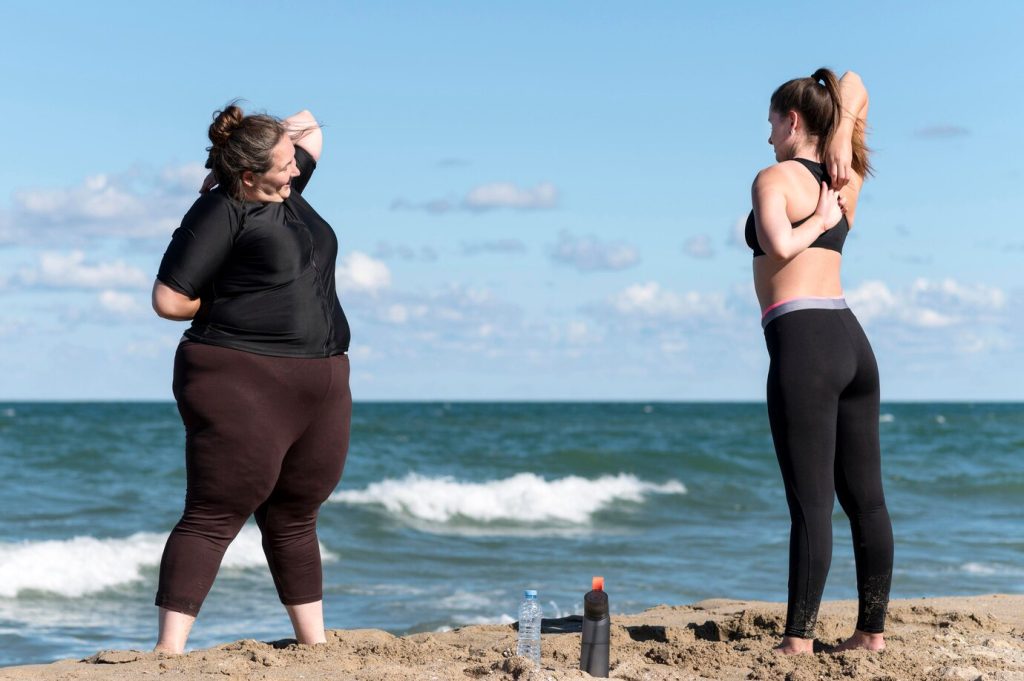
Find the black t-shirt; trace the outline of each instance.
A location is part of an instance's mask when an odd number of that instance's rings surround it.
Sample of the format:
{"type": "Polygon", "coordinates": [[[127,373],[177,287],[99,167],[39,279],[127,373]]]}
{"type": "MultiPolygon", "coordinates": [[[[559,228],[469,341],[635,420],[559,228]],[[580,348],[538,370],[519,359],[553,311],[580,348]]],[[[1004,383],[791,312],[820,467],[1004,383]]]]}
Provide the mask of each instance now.
{"type": "Polygon", "coordinates": [[[174,234],[161,262],[157,280],[192,299],[201,298],[201,306],[185,336],[194,341],[272,356],[322,358],[347,352],[350,340],[349,326],[336,294],[335,265],[338,246],[334,232],[301,195],[316,165],[306,150],[296,146],[296,162],[301,174],[291,180],[292,192],[283,202],[240,202],[226,195],[219,187],[197,199],[174,234]]]}

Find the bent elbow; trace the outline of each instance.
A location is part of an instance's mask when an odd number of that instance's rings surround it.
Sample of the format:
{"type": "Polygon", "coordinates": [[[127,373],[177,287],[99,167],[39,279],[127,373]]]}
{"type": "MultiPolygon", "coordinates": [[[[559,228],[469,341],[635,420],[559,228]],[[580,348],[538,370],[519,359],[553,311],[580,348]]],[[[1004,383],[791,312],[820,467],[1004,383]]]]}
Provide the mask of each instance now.
{"type": "Polygon", "coordinates": [[[154,310],[157,316],[164,319],[171,321],[179,321],[183,318],[176,314],[172,311],[165,308],[154,305],[154,310]]]}
{"type": "Polygon", "coordinates": [[[785,248],[770,243],[767,248],[764,248],[765,254],[774,262],[781,263],[790,260],[795,254],[790,252],[785,248]]]}
{"type": "Polygon", "coordinates": [[[151,297],[151,304],[154,311],[159,317],[173,321],[186,321],[192,319],[198,311],[200,304],[199,299],[191,299],[170,289],[164,285],[156,284],[151,297]]]}
{"type": "Polygon", "coordinates": [[[166,308],[163,302],[155,292],[151,297],[151,306],[154,312],[158,317],[167,318],[166,308]]]}
{"type": "Polygon", "coordinates": [[[179,321],[181,317],[172,306],[167,305],[165,302],[156,300],[154,298],[152,306],[155,313],[158,317],[172,321],[179,321]]]}

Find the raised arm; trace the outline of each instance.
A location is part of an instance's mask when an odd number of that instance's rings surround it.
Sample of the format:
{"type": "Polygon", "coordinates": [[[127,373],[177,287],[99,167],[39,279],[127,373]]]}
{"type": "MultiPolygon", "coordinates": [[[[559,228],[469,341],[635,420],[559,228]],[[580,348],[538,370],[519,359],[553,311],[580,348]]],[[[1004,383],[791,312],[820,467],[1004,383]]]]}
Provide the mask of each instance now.
{"type": "Polygon", "coordinates": [[[866,123],[869,102],[867,90],[858,74],[848,70],[839,81],[839,89],[842,113],[839,125],[825,154],[825,163],[835,189],[842,189],[852,179],[853,138],[859,127],[862,131],[866,123]]]}
{"type": "Polygon", "coordinates": [[[294,143],[307,151],[315,161],[319,161],[322,149],[323,139],[322,131],[317,121],[310,111],[304,110],[287,118],[283,121],[291,136],[294,143]]]}

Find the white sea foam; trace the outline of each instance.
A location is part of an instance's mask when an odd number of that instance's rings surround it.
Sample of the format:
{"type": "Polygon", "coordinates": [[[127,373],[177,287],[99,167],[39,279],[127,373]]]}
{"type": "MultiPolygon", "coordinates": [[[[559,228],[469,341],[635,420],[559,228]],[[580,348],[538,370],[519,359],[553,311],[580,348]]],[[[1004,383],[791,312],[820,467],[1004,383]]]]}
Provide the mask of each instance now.
{"type": "Polygon", "coordinates": [[[617,502],[642,502],[646,496],[653,494],[686,494],[686,486],[675,480],[660,484],[646,482],[626,473],[592,479],[573,476],[548,481],[533,473],[521,473],[505,479],[482,482],[462,482],[450,477],[427,477],[412,473],[401,479],[388,479],[370,484],[363,490],[341,491],[333,494],[329,500],[354,505],[379,505],[391,513],[434,523],[444,523],[459,519],[483,523],[510,522],[586,525],[595,513],[617,502]]]}
{"type": "Polygon", "coordinates": [[[999,566],[990,564],[975,562],[968,562],[961,565],[961,569],[968,574],[980,576],[1020,576],[1024,575],[1024,569],[1007,566],[999,566]]]}
{"type": "MultiPolygon", "coordinates": [[[[28,591],[44,592],[75,598],[143,580],[143,569],[158,567],[167,534],[141,532],[122,538],[99,538],[83,536],[62,540],[28,541],[17,543],[0,543],[0,597],[11,598],[28,591]]],[[[259,530],[250,525],[245,526],[229,547],[221,566],[227,569],[247,569],[266,565],[259,530]]],[[[320,546],[324,560],[336,558],[320,546]]]]}
{"type": "Polygon", "coordinates": [[[895,416],[890,413],[884,413],[880,415],[879,420],[880,423],[890,423],[895,421],[895,416]]]}
{"type": "Polygon", "coordinates": [[[445,610],[459,610],[463,611],[470,610],[478,610],[487,608],[494,602],[495,598],[490,596],[460,590],[456,590],[454,593],[437,599],[437,605],[445,610]]]}
{"type": "Polygon", "coordinates": [[[514,623],[517,619],[506,613],[502,613],[496,617],[484,616],[474,616],[463,618],[458,618],[460,625],[493,625],[498,624],[505,625],[514,623]]]}

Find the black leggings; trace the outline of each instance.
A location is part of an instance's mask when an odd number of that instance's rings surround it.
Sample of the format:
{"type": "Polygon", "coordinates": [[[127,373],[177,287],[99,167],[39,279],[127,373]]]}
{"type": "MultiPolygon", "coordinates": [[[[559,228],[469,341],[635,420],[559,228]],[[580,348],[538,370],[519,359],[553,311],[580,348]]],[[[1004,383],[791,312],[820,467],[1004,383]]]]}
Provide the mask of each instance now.
{"type": "Polygon", "coordinates": [[[184,513],[168,539],[161,562],[156,605],[195,617],[208,593],[227,547],[250,516],[254,515],[263,536],[263,546],[278,595],[284,605],[297,605],[322,600],[322,572],[316,524],[319,508],[339,482],[348,450],[351,409],[348,358],[342,355],[321,359],[303,359],[266,356],[194,342],[182,342],[175,357],[174,392],[186,430],[187,488],[184,513]]]}
{"type": "Polygon", "coordinates": [[[831,559],[833,499],[837,496],[851,523],[859,601],[857,629],[870,633],[883,632],[892,573],[893,535],[882,489],[879,436],[879,384],[877,366],[870,344],[853,314],[840,299],[826,305],[837,309],[816,309],[813,299],[800,299],[788,308],[776,308],[766,318],[765,337],[771,360],[767,383],[767,405],[774,443],[784,483],[791,519],[788,598],[786,635],[813,639],[817,615],[831,559]]]}

